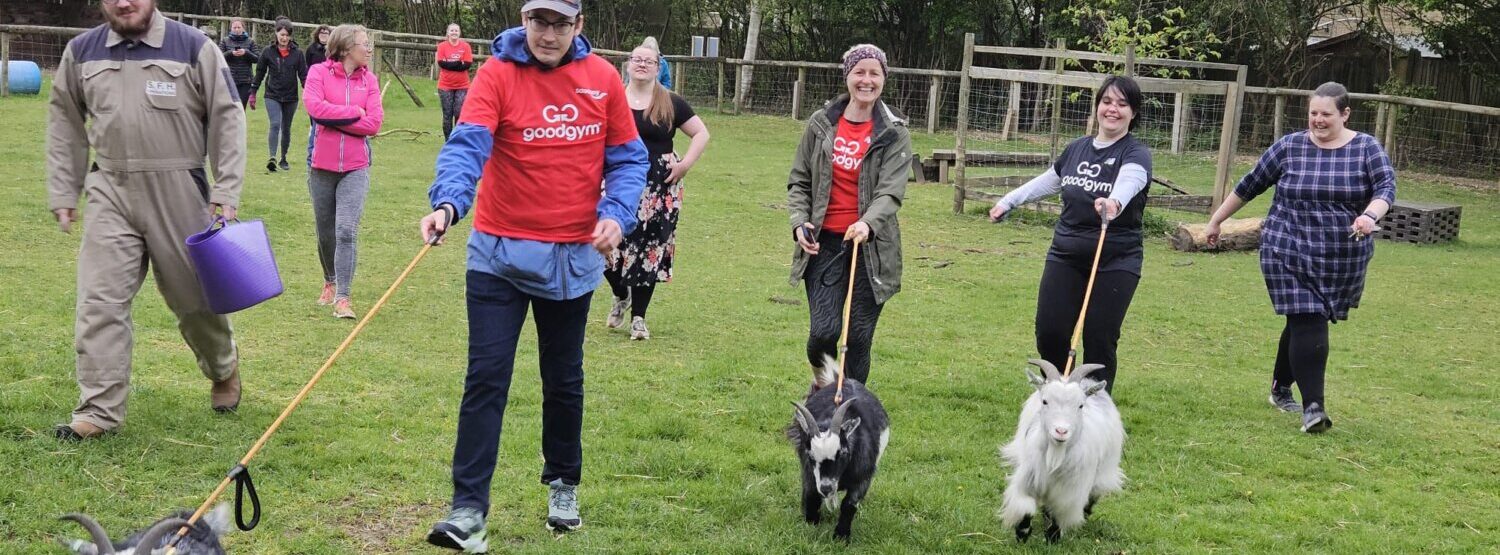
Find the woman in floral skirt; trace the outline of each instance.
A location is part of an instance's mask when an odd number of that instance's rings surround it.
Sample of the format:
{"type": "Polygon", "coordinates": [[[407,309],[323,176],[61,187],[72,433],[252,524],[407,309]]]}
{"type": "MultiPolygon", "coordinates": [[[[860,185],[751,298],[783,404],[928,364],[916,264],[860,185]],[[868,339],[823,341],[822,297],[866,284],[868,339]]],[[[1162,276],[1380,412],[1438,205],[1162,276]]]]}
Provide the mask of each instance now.
{"type": "Polygon", "coordinates": [[[667,90],[657,80],[660,53],[655,47],[655,39],[649,38],[632,52],[628,65],[630,81],[626,88],[627,97],[640,135],[647,148],[651,162],[647,186],[642,195],[638,215],[639,225],[612,254],[605,275],[612,289],[614,302],[607,320],[608,328],[618,328],[624,324],[626,311],[630,313],[630,337],[634,340],[646,340],[651,336],[644,319],[657,283],[671,281],[677,224],[682,201],[683,178],[698,160],[706,148],[709,136],[706,126],[682,97],[667,90]],[[684,156],[678,158],[673,151],[673,139],[679,128],[692,139],[684,156]]]}

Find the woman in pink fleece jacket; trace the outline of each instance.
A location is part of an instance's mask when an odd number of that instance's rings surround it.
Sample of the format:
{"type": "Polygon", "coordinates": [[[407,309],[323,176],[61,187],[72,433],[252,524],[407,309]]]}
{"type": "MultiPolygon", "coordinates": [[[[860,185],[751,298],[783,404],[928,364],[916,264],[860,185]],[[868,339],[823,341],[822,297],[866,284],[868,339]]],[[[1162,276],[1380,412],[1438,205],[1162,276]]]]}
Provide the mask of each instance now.
{"type": "Polygon", "coordinates": [[[355,318],[350,299],[350,291],[356,263],[356,239],[364,202],[369,189],[368,169],[371,163],[370,137],[378,133],[383,121],[383,111],[377,77],[369,69],[372,47],[365,28],[357,25],[341,25],[333,30],[327,46],[327,60],[310,68],[304,88],[304,103],[315,127],[308,180],[308,186],[314,210],[319,254],[325,281],[318,304],[332,304],[335,318],[355,318]]]}

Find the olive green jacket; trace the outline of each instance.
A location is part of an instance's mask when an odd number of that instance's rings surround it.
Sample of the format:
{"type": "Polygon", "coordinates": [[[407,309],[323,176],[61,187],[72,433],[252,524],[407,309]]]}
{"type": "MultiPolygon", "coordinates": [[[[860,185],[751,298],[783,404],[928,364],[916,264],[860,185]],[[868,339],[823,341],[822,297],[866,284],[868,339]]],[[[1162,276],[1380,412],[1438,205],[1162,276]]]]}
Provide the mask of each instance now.
{"type": "MultiPolygon", "coordinates": [[[[897,215],[903,201],[910,168],[911,142],[905,120],[882,101],[877,101],[873,113],[872,144],[864,159],[858,185],[860,220],[871,228],[871,239],[860,247],[859,257],[864,260],[877,302],[882,304],[899,291],[902,268],[901,238],[897,215]]],[[[788,180],[788,209],[793,233],[806,222],[821,228],[829,203],[832,186],[832,157],[838,122],[849,101],[848,95],[833,100],[810,117],[794,159],[788,180]]],[[[804,277],[810,256],[795,245],[790,281],[794,285],[804,277]]]]}

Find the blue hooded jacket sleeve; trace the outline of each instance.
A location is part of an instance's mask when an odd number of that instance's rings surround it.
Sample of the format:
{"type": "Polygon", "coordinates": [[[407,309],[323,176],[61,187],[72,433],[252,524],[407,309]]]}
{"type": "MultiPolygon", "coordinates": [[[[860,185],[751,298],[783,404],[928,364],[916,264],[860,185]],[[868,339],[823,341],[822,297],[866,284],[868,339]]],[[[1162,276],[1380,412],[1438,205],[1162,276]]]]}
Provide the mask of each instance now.
{"type": "Polygon", "coordinates": [[[665,57],[661,57],[659,60],[659,69],[658,80],[665,88],[672,89],[672,75],[669,63],[665,57]]]}
{"type": "Polygon", "coordinates": [[[623,234],[628,234],[634,231],[638,224],[637,217],[641,195],[646,185],[646,177],[650,165],[646,148],[638,137],[623,144],[605,147],[604,194],[598,205],[598,219],[613,219],[619,223],[623,234]]]}
{"type": "Polygon", "coordinates": [[[450,204],[455,210],[454,221],[463,218],[472,207],[480,178],[491,153],[494,139],[492,132],[484,126],[471,123],[459,123],[453,130],[448,140],[439,152],[435,165],[436,176],[429,190],[430,205],[435,211],[443,204],[450,204]]]}

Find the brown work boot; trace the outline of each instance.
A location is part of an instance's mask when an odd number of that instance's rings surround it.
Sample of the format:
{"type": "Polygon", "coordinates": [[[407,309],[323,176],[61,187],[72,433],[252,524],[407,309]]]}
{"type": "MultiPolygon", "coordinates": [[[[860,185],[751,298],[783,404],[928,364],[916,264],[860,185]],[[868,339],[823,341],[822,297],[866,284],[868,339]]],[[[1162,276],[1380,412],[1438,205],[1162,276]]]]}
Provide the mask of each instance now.
{"type": "Polygon", "coordinates": [[[83,421],[76,421],[70,424],[57,426],[54,430],[54,435],[59,439],[70,441],[79,441],[96,438],[103,435],[109,431],[90,423],[83,421]]]}
{"type": "Polygon", "coordinates": [[[224,380],[212,383],[211,392],[211,405],[214,411],[223,413],[236,411],[241,397],[241,383],[237,366],[229,377],[224,380]]]}

